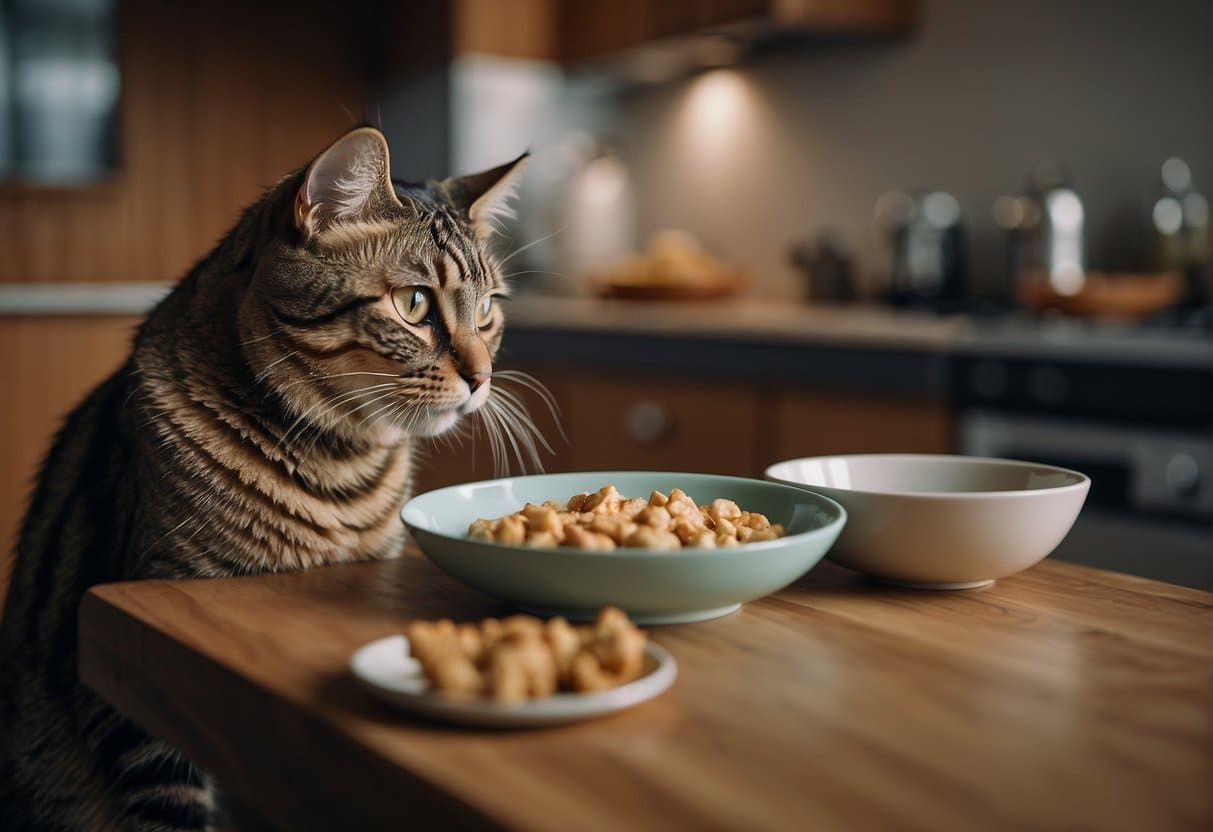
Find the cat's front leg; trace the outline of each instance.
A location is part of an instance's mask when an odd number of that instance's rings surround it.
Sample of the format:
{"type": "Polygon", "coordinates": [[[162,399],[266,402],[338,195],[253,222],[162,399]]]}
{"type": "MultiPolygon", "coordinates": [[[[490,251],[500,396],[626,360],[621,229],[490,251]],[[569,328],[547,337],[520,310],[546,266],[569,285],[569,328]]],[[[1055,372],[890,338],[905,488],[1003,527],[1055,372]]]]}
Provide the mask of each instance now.
{"type": "Polygon", "coordinates": [[[86,730],[85,740],[97,771],[102,775],[113,813],[118,816],[123,827],[133,832],[164,832],[170,830],[201,832],[215,828],[218,816],[215,785],[211,779],[169,745],[157,739],[98,699],[93,703],[86,730]]]}

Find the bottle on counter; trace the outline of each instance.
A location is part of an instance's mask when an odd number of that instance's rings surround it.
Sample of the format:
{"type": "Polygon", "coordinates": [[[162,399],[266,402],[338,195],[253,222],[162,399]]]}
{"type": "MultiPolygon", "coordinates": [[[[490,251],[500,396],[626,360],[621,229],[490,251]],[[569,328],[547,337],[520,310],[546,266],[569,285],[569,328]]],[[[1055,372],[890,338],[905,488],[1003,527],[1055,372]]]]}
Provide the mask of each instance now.
{"type": "Polygon", "coordinates": [[[856,299],[853,258],[847,251],[836,232],[826,231],[818,235],[815,240],[805,239],[795,244],[790,252],[791,263],[805,275],[805,299],[814,303],[848,303],[856,299]]]}
{"type": "Polygon", "coordinates": [[[1082,290],[1086,280],[1085,217],[1083,202],[1071,185],[1067,174],[1061,166],[1050,163],[1036,166],[1022,195],[999,197],[993,205],[994,220],[1007,236],[1009,270],[1015,285],[1028,282],[1043,283],[1051,293],[1064,296],[1078,295],[1082,290]]]}
{"type": "Polygon", "coordinates": [[[553,200],[553,207],[557,209],[551,221],[554,231],[554,270],[572,279],[561,281],[568,290],[584,291],[589,288],[586,276],[594,270],[634,253],[638,247],[636,191],[628,166],[608,142],[583,134],[573,134],[565,140],[566,156],[571,162],[563,180],[563,196],[553,200]]]}
{"type": "Polygon", "coordinates": [[[1210,302],[1209,272],[1210,240],[1209,201],[1194,188],[1190,167],[1181,159],[1172,156],[1164,162],[1161,169],[1163,194],[1153,205],[1151,216],[1154,233],[1156,266],[1163,271],[1171,271],[1183,275],[1185,283],[1184,306],[1197,307],[1210,302]]]}
{"type": "Polygon", "coordinates": [[[959,203],[953,195],[941,191],[921,192],[915,194],[893,191],[880,196],[876,205],[876,222],[889,241],[891,257],[886,300],[893,305],[926,307],[942,311],[952,310],[965,299],[968,281],[964,231],[959,203]]]}

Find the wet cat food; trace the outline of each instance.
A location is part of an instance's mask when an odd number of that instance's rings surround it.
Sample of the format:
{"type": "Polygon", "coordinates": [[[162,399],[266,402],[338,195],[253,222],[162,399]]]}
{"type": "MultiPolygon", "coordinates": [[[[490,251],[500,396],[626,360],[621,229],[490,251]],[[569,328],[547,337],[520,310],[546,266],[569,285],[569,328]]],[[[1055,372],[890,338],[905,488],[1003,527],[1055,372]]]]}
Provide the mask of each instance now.
{"type": "Polygon", "coordinates": [[[776,539],[786,534],[783,525],[770,522],[763,514],[743,510],[732,500],[716,499],[709,504],[697,505],[682,489],[674,488],[667,494],[654,490],[647,499],[624,497],[610,484],[594,492],[575,495],[564,504],[552,500],[538,505],[530,502],[518,512],[495,519],[477,519],[469,526],[468,536],[473,539],[506,544],[540,547],[563,547],[596,550],[613,550],[620,547],[665,550],[724,547],[776,539]]]}
{"type": "Polygon", "coordinates": [[[443,693],[466,696],[487,696],[505,704],[548,696],[559,691],[588,692],[610,689],[635,679],[642,670],[646,637],[619,608],[608,607],[601,610],[591,626],[574,626],[561,617],[544,621],[527,615],[457,624],[448,619],[412,622],[405,630],[412,656],[418,661],[432,686],[443,693]]]}

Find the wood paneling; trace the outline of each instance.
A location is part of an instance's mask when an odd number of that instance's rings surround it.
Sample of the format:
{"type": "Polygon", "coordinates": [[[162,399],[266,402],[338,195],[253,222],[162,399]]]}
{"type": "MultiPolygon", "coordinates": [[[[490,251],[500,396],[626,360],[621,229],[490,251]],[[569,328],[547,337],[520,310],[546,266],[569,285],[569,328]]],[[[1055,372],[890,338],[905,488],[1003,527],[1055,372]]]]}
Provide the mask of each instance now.
{"type": "Polygon", "coordinates": [[[559,31],[559,54],[562,61],[571,62],[602,56],[656,40],[687,35],[704,28],[759,19],[769,14],[771,3],[765,0],[622,0],[566,0],[562,4],[559,31]]]}
{"type": "Polygon", "coordinates": [[[0,409],[0,610],[7,587],[15,538],[37,468],[63,418],[94,386],[125,361],[138,319],[128,317],[46,318],[0,318],[0,391],[5,403],[0,409]]]}
{"type": "Polygon", "coordinates": [[[558,25],[560,0],[513,0],[505,4],[499,0],[454,0],[452,7],[453,15],[453,43],[455,54],[488,54],[508,57],[555,60],[559,58],[558,25]]]}
{"type": "Polygon", "coordinates": [[[363,47],[364,9],[374,4],[354,0],[339,7],[320,2],[244,3],[229,0],[207,3],[165,3],[154,0],[128,0],[119,4],[118,50],[122,81],[119,136],[120,168],[109,181],[77,189],[0,186],[0,239],[6,255],[0,262],[0,281],[173,280],[204,254],[234,222],[241,209],[285,173],[302,164],[361,117],[370,56],[363,47]]]}
{"type": "MultiPolygon", "coordinates": [[[[369,67],[386,65],[373,26],[386,4],[372,0],[351,0],[338,6],[323,1],[166,3],[155,0],[125,0],[119,4],[118,47],[122,84],[119,125],[120,167],[108,181],[77,188],[0,184],[0,282],[173,281],[204,255],[262,190],[307,160],[362,117],[369,67]]],[[[13,541],[35,470],[61,417],[125,356],[132,318],[0,318],[0,386],[4,400],[0,414],[0,606],[7,586],[13,541]]],[[[391,65],[398,72],[410,62],[396,59],[391,65]]]]}
{"type": "Polygon", "coordinates": [[[645,470],[698,471],[725,474],[748,475],[756,474],[757,402],[753,391],[736,382],[694,383],[665,378],[603,377],[582,377],[564,384],[561,405],[566,415],[566,428],[569,437],[568,464],[572,470],[645,470]]]}
{"type": "Polygon", "coordinates": [[[763,467],[775,461],[803,456],[856,453],[950,453],[953,449],[952,421],[949,409],[941,402],[833,392],[788,392],[774,395],[769,409],[770,429],[762,434],[763,467]]]}
{"type": "MultiPolygon", "coordinates": [[[[360,118],[367,84],[363,35],[371,2],[353,0],[339,8],[320,2],[243,3],[230,0],[202,4],[130,0],[119,4],[118,48],[122,83],[119,135],[120,168],[109,180],[77,189],[0,184],[0,282],[175,280],[206,253],[262,190],[307,160],[360,118]]],[[[133,320],[120,318],[0,318],[0,389],[5,399],[0,422],[0,594],[6,585],[12,541],[33,472],[61,416],[124,357],[133,320]]]]}
{"type": "Polygon", "coordinates": [[[416,827],[558,830],[1041,829],[1194,830],[1213,827],[1213,727],[1208,714],[1213,695],[1213,595],[1048,560],[985,590],[925,592],[876,585],[825,562],[792,586],[719,620],[653,629],[651,636],[677,658],[680,678],[662,697],[608,718],[538,732],[451,728],[397,714],[361,690],[347,671],[349,655],[363,643],[397,633],[414,617],[471,620],[508,611],[507,604],[462,586],[420,556],[251,578],[107,585],[91,591],[81,608],[81,675],[123,712],[173,744],[279,829],[399,830],[405,817],[416,827]]]}

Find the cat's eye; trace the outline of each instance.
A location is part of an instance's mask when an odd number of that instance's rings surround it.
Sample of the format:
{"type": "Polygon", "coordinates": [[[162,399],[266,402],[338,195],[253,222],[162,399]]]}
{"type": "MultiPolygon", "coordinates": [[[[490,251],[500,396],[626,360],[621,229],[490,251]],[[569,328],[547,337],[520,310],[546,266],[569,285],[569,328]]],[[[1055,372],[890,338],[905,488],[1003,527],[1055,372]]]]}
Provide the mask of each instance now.
{"type": "Polygon", "coordinates": [[[404,320],[411,324],[419,324],[424,321],[430,311],[430,300],[428,294],[424,289],[416,287],[404,287],[393,291],[392,296],[393,302],[397,310],[404,320]]]}
{"type": "Polygon", "coordinates": [[[492,322],[495,303],[493,296],[490,295],[483,298],[479,303],[477,307],[476,318],[476,326],[481,329],[488,327],[492,322]]]}

